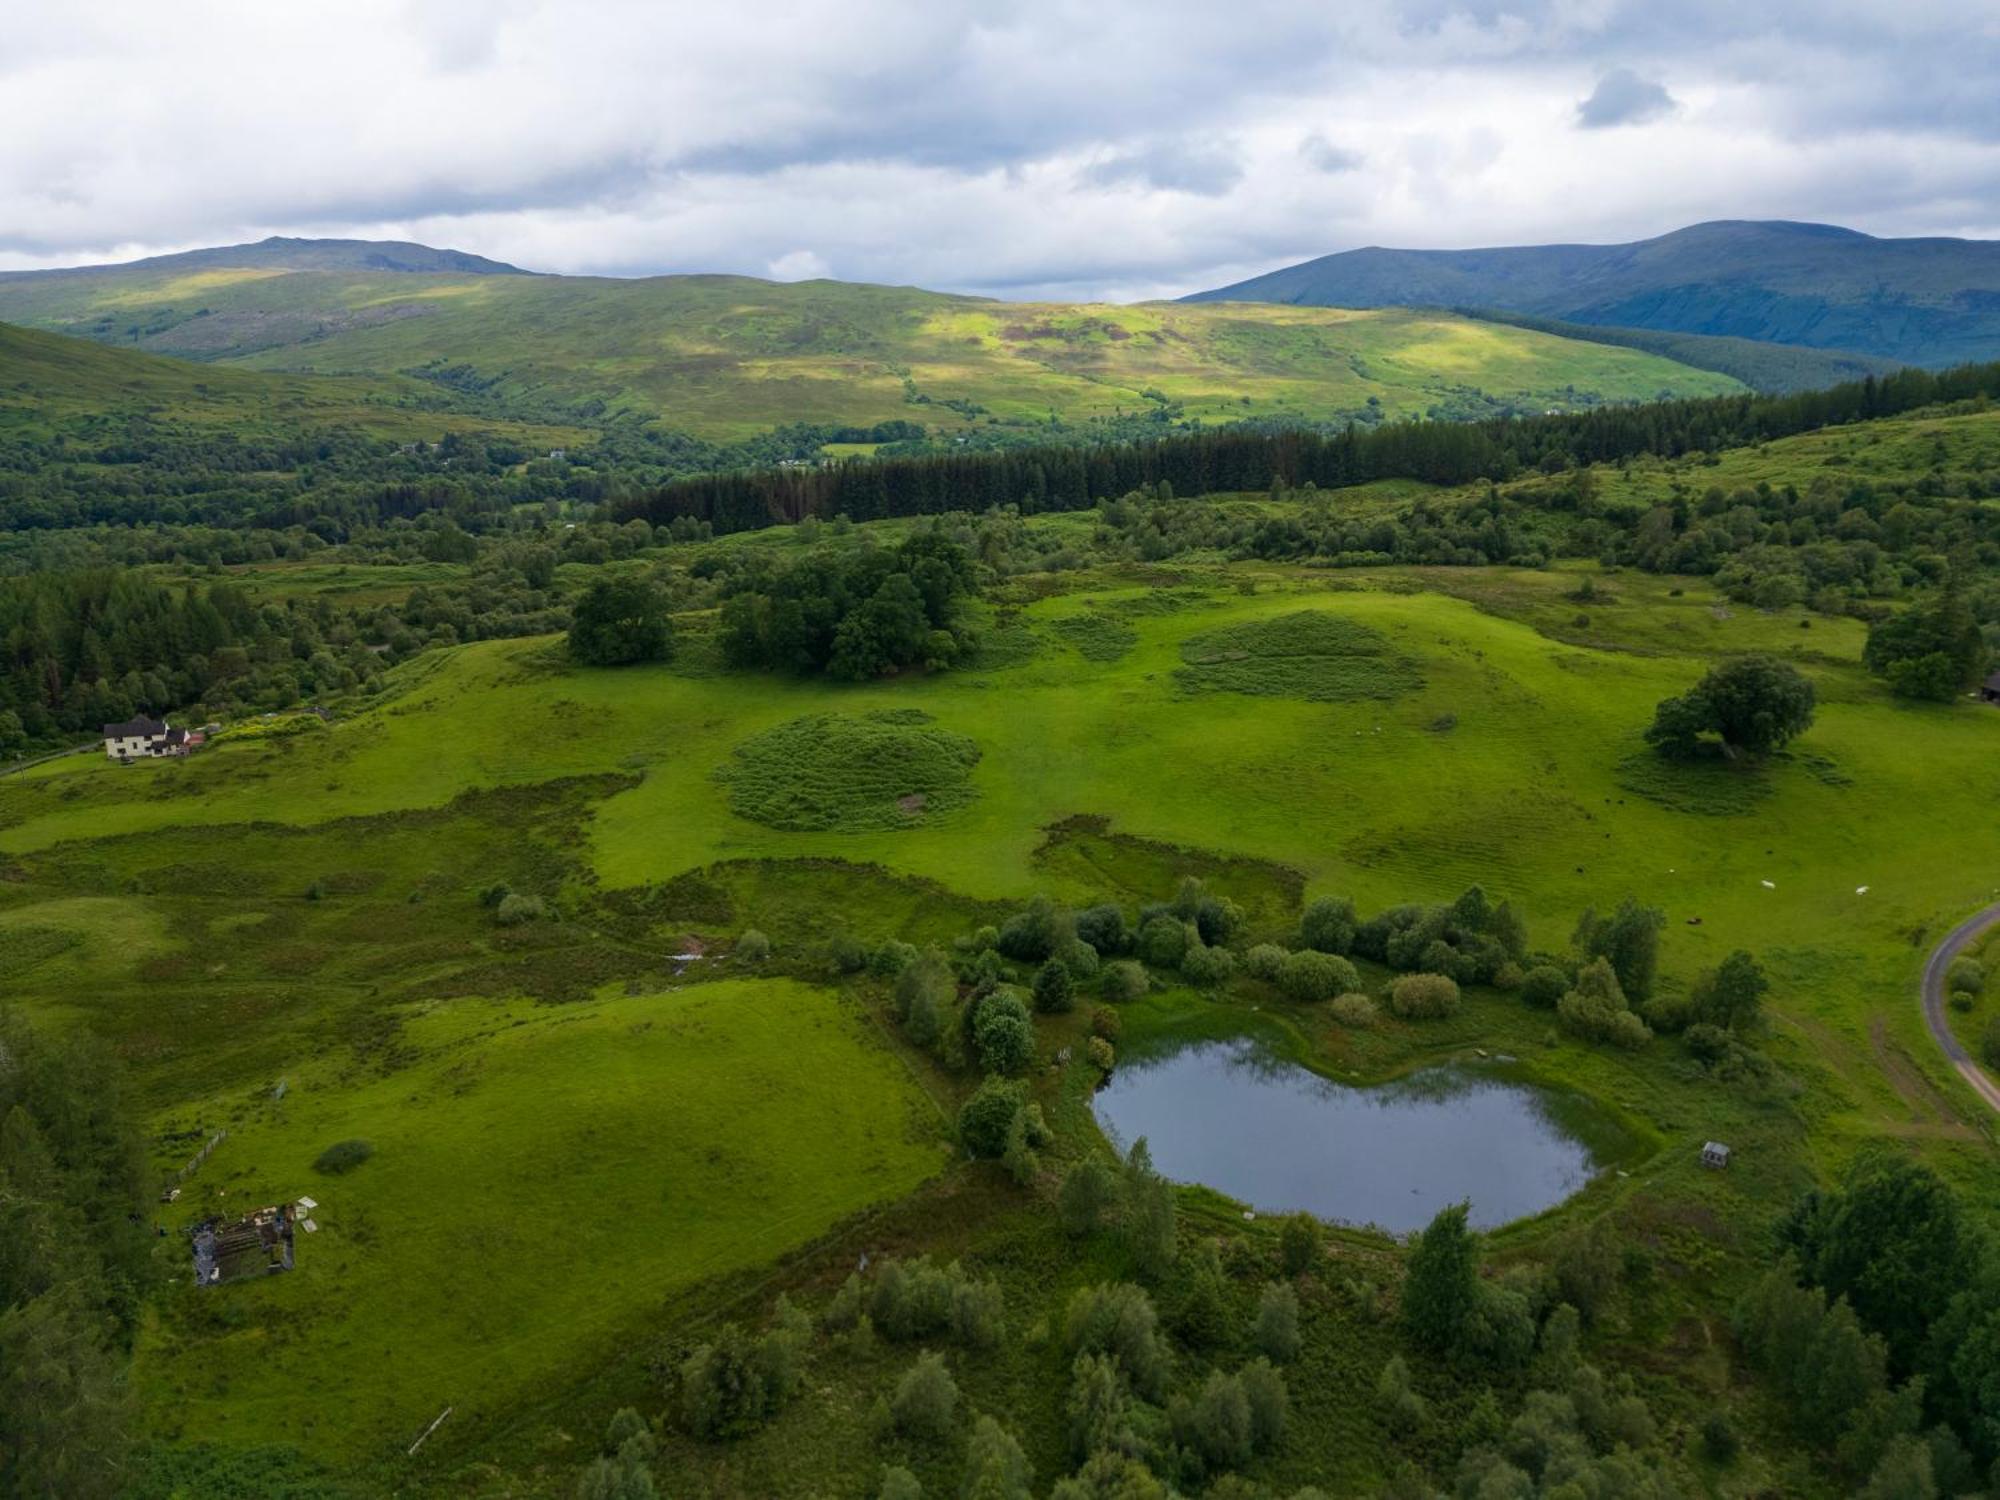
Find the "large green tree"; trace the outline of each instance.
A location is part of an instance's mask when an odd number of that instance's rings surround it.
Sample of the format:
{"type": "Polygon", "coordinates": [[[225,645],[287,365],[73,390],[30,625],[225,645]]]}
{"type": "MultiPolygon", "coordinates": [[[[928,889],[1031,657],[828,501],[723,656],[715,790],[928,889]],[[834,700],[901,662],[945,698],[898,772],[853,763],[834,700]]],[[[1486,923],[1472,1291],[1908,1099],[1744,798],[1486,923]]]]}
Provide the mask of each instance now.
{"type": "Polygon", "coordinates": [[[574,608],[569,636],[570,653],[580,662],[595,666],[613,666],[668,659],[672,649],[672,629],[663,595],[651,584],[639,579],[612,579],[591,584],[574,608]]]}
{"type": "Polygon", "coordinates": [[[1467,1226],[1469,1204],[1461,1202],[1441,1210],[1422,1233],[1410,1256],[1402,1296],[1402,1324],[1417,1343],[1434,1350],[1448,1350],[1457,1344],[1477,1301],[1477,1237],[1467,1226]]]}
{"type": "Polygon", "coordinates": [[[1716,736],[1725,755],[1763,756],[1782,747],[1813,723],[1816,696],[1812,683],[1794,667],[1768,656],[1748,656],[1729,660],[1712,669],[1690,693],[1661,701],[1645,738],[1662,754],[1675,758],[1692,758],[1700,753],[1708,735],[1716,736]]]}
{"type": "Polygon", "coordinates": [[[1956,588],[1949,588],[1876,624],[1869,632],[1863,661],[1900,696],[1938,701],[1951,701],[1973,681],[1987,661],[1987,649],[1977,621],[1956,588]]]}

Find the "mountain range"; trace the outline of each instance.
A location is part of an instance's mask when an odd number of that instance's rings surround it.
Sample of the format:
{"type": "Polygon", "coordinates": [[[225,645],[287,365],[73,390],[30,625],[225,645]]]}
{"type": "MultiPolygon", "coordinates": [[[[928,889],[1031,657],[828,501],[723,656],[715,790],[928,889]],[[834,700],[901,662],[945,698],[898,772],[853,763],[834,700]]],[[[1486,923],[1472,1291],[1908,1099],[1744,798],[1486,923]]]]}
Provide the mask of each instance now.
{"type": "Polygon", "coordinates": [[[1836,226],[1778,221],[1716,221],[1626,245],[1565,244],[1465,250],[1410,250],[1368,247],[1322,257],[1189,297],[1190,302],[1261,302],[1330,307],[1433,306],[1527,314],[1579,324],[1739,338],[1857,353],[1931,367],[2000,358],[2000,242],[1949,238],[1878,238],[1836,226]]]}
{"type": "Polygon", "coordinates": [[[952,441],[1021,441],[1047,435],[1052,425],[1109,420],[1135,435],[1182,421],[1338,422],[1418,415],[1464,417],[1742,390],[1738,374],[1691,358],[1429,310],[1218,305],[1025,303],[827,280],[781,283],[718,274],[620,278],[529,274],[478,256],[408,244],[280,239],[128,263],[0,276],[0,320],[184,360],[266,371],[421,382],[456,408],[518,421],[595,426],[626,417],[710,441],[735,442],[798,424],[952,441]]]}

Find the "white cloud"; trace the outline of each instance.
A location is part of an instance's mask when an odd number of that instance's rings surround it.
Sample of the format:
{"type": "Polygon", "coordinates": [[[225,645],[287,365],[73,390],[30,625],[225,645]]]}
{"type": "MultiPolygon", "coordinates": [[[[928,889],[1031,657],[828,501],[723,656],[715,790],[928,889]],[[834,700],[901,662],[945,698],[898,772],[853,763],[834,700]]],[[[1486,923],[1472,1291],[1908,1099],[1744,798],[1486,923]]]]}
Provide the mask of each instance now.
{"type": "Polygon", "coordinates": [[[794,0],[783,8],[660,6],[645,0],[182,0],[101,0],[87,7],[29,1],[0,55],[0,266],[65,264],[288,233],[416,238],[545,269],[620,274],[700,270],[844,277],[1021,295],[1175,294],[1361,243],[1460,245],[1638,237],[1709,217],[1814,217],[1883,233],[2000,233],[2000,26],[1939,0],[1646,4],[1633,0],[1358,0],[1342,7],[1250,0],[1234,5],[1028,0],[1003,9],[975,0],[794,0]],[[1652,114],[1644,130],[1576,128],[1580,96],[1612,117],[1652,114]],[[1666,78],[1680,107],[1659,113],[1666,78]]]}
{"type": "Polygon", "coordinates": [[[832,272],[827,262],[816,252],[804,248],[789,252],[770,262],[766,269],[770,279],[778,281],[796,281],[831,278],[832,272]]]}

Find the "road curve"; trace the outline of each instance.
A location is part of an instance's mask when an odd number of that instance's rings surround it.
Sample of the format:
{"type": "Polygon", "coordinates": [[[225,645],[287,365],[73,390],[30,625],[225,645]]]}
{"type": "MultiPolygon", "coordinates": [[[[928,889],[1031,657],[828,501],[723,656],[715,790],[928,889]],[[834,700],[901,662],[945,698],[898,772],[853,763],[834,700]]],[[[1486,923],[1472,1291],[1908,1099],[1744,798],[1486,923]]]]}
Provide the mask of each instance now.
{"type": "Polygon", "coordinates": [[[1922,981],[1922,1004],[1927,1027],[1946,1057],[1971,1088],[1995,1110],[2000,1112],[2000,1084],[1996,1084],[1966,1051],[1951,1030],[1947,1020],[1945,984],[1950,964],[1987,928],[2000,921],[2000,903],[1983,910],[1954,928],[1932,953],[1925,966],[1922,981]]]}

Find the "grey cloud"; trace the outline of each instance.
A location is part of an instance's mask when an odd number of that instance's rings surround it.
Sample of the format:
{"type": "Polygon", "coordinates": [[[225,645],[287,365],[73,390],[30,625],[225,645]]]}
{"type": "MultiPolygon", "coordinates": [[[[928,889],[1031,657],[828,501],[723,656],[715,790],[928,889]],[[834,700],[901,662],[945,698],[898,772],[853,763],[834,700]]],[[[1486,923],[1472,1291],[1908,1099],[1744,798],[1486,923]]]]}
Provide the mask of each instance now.
{"type": "Polygon", "coordinates": [[[1243,177],[1243,166],[1235,150],[1215,142],[1154,142],[1120,152],[1089,167],[1084,175],[1091,184],[1107,187],[1134,186],[1213,197],[1228,193],[1243,177]]]}
{"type": "Polygon", "coordinates": [[[1364,164],[1365,158],[1358,152],[1335,144],[1316,131],[1300,143],[1299,156],[1317,171],[1331,174],[1358,171],[1364,164]]]}
{"type": "Polygon", "coordinates": [[[1577,123],[1585,129],[1598,129],[1643,123],[1673,113],[1678,104],[1662,84],[1641,77],[1628,68],[1616,68],[1602,77],[1591,95],[1577,106],[1577,123]]]}

